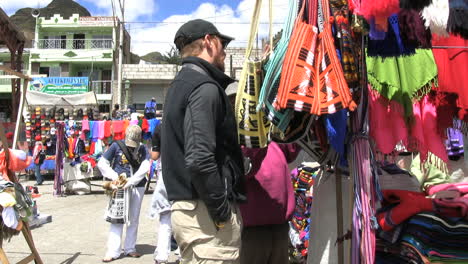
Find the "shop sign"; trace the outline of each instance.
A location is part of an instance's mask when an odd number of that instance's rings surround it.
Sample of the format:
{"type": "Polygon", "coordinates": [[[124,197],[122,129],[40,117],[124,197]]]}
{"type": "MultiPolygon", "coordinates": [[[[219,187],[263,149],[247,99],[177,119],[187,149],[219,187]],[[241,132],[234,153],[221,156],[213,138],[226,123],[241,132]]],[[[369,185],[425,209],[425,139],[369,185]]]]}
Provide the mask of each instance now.
{"type": "Polygon", "coordinates": [[[83,93],[88,92],[89,88],[89,77],[41,77],[39,78],[33,78],[33,80],[30,84],[29,90],[41,92],[49,94],[79,94],[83,93]]]}
{"type": "Polygon", "coordinates": [[[80,17],[79,20],[79,25],[86,26],[113,26],[114,24],[114,19],[115,18],[111,17],[95,16],[97,17],[86,16],[88,17],[80,17]]]}

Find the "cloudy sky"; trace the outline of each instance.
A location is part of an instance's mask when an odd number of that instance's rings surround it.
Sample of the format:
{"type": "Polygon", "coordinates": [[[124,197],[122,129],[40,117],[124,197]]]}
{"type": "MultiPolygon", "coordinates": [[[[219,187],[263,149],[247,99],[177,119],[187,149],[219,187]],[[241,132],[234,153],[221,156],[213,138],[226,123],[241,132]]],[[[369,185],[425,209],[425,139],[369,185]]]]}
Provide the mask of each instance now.
{"type": "MultiPolygon", "coordinates": [[[[245,46],[249,35],[251,19],[255,0],[137,0],[125,0],[125,15],[126,27],[132,37],[132,51],[140,55],[153,51],[167,52],[171,47],[174,35],[177,30],[184,22],[197,18],[205,19],[214,23],[221,33],[235,37],[236,41],[230,46],[245,46]]],[[[113,15],[112,1],[116,4],[116,14],[120,16],[119,0],[74,0],[88,9],[93,16],[109,16],[113,15]]],[[[0,0],[0,7],[9,15],[14,14],[17,9],[25,7],[45,7],[52,0],[0,0]]],[[[279,31],[287,14],[289,0],[273,0],[273,32],[279,31]]],[[[259,32],[259,38],[268,37],[268,0],[263,0],[259,32]]]]}

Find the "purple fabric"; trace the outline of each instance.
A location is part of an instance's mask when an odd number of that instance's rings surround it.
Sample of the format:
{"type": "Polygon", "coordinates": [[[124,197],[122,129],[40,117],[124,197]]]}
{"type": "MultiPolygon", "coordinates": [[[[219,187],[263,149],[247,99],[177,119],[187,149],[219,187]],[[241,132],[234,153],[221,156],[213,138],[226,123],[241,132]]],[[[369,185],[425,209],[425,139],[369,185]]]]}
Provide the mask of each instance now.
{"type": "Polygon", "coordinates": [[[240,205],[244,226],[254,226],[280,224],[287,222],[290,218],[294,210],[295,206],[294,190],[291,181],[288,163],[292,162],[297,156],[300,150],[298,146],[294,144],[278,144],[272,141],[267,148],[259,149],[253,149],[243,148],[243,152],[244,156],[250,158],[252,163],[252,170],[247,176],[246,184],[247,192],[247,203],[240,205]]]}
{"type": "Polygon", "coordinates": [[[98,138],[99,138],[99,124],[98,122],[100,121],[90,121],[90,123],[93,122],[94,124],[92,126],[92,139],[94,140],[98,138]]]}
{"type": "Polygon", "coordinates": [[[386,32],[385,31],[381,31],[377,29],[375,23],[374,19],[373,18],[370,22],[370,28],[369,35],[370,39],[375,40],[384,40],[386,36],[386,32]]]}
{"type": "Polygon", "coordinates": [[[448,139],[445,142],[446,147],[448,154],[448,156],[459,156],[463,155],[464,151],[463,134],[457,129],[452,128],[448,128],[447,131],[447,135],[448,139]]]}

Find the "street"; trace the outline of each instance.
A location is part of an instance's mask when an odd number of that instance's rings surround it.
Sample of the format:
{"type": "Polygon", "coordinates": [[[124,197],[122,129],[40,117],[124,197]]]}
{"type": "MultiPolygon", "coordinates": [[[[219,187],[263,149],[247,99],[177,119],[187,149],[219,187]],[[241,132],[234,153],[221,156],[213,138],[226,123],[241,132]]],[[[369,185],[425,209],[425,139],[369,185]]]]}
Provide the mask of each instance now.
{"type": "MultiPolygon", "coordinates": [[[[104,256],[109,227],[109,223],[104,220],[104,212],[108,199],[99,186],[92,186],[92,193],[85,195],[71,195],[63,197],[53,197],[53,181],[49,179],[45,181],[44,185],[39,186],[39,191],[42,195],[37,201],[40,214],[52,215],[52,222],[33,229],[32,233],[36,247],[42,259],[45,264],[71,264],[102,263],[101,261],[104,256]]],[[[139,259],[127,257],[117,260],[111,263],[154,263],[153,257],[156,241],[157,219],[151,219],[147,216],[152,194],[146,194],[143,200],[140,216],[139,232],[137,242],[137,251],[144,255],[139,259]]],[[[24,238],[20,232],[20,235],[13,237],[10,242],[5,241],[3,246],[8,258],[11,263],[16,263],[31,253],[24,238]]],[[[21,181],[25,185],[34,185],[34,181],[21,181]]],[[[171,253],[171,261],[178,259],[171,253]]],[[[103,181],[99,180],[92,183],[99,184],[103,181]]],[[[151,183],[151,189],[155,187],[155,183],[151,183]]]]}

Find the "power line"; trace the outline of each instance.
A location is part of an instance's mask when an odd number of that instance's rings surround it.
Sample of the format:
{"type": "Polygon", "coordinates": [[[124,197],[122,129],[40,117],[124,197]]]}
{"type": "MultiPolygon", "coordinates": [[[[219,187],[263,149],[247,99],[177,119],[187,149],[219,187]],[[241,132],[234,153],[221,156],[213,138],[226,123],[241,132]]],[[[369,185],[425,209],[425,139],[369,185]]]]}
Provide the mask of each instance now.
{"type": "MultiPolygon", "coordinates": [[[[173,22],[155,21],[129,21],[131,22],[126,22],[124,23],[135,24],[183,24],[187,22],[173,22]]],[[[216,24],[250,24],[250,22],[229,22],[225,21],[227,22],[216,22],[216,24]]],[[[272,22],[272,24],[283,24],[285,23],[276,22],[272,22]]],[[[259,22],[259,24],[269,24],[269,22],[259,22]]]]}

